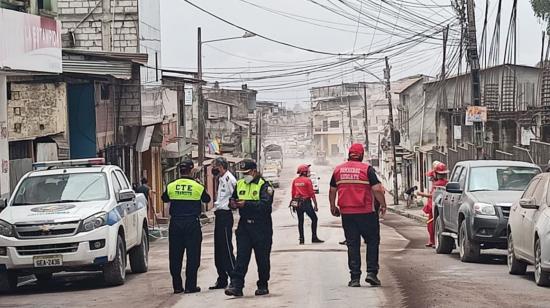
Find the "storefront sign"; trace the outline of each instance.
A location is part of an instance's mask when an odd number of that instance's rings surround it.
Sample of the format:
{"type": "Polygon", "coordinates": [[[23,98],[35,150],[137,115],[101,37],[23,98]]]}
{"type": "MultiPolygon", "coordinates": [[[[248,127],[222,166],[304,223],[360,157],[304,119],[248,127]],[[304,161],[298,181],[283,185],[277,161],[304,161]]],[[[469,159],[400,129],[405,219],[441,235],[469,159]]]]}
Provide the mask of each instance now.
{"type": "Polygon", "coordinates": [[[468,125],[472,125],[477,122],[483,122],[481,123],[487,122],[487,107],[477,106],[471,106],[467,108],[466,115],[465,124],[468,125]]]}
{"type": "Polygon", "coordinates": [[[11,70],[41,72],[56,73],[62,73],[61,30],[61,26],[60,22],[53,19],[24,13],[5,9],[0,9],[0,70],[11,70]]]}

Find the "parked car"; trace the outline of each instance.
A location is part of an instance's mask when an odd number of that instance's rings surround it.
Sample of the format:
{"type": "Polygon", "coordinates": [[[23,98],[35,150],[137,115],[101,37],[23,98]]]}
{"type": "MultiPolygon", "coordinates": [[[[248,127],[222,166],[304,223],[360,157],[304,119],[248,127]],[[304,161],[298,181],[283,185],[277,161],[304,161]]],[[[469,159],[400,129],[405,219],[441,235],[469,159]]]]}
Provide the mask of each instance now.
{"type": "Polygon", "coordinates": [[[310,174],[310,178],[312,182],[314,190],[316,194],[319,194],[320,191],[319,186],[320,177],[316,174],[316,172],[311,171],[310,174]]]}
{"type": "Polygon", "coordinates": [[[280,185],[278,173],[277,169],[264,169],[262,176],[266,181],[270,182],[273,187],[278,188],[280,185]]]}
{"type": "Polygon", "coordinates": [[[0,214],[0,265],[3,269],[0,273],[0,291],[6,292],[17,288],[18,277],[34,274],[39,282],[45,282],[52,278],[53,273],[65,271],[102,271],[104,279],[108,285],[119,285],[125,282],[127,253],[133,273],[142,273],[148,271],[148,237],[147,202],[143,194],[137,194],[132,190],[129,182],[122,170],[115,166],[105,166],[102,159],[80,160],[39,163],[34,164],[35,169],[46,168],[27,173],[19,182],[5,208],[0,214]]]}
{"type": "Polygon", "coordinates": [[[474,262],[478,260],[482,249],[507,249],[507,227],[511,204],[518,200],[531,179],[542,171],[537,165],[514,161],[498,161],[480,160],[478,161],[465,161],[457,163],[451,175],[450,180],[442,194],[435,202],[434,213],[436,240],[436,252],[442,254],[449,254],[455,246],[458,246],[461,262],[474,262]]]}
{"type": "Polygon", "coordinates": [[[550,286],[550,191],[548,186],[550,182],[550,173],[544,173],[535,177],[528,186],[520,200],[514,203],[512,206],[508,223],[508,256],[507,261],[510,274],[519,275],[524,275],[528,264],[534,265],[534,275],[536,284],[540,286],[550,286]]]}

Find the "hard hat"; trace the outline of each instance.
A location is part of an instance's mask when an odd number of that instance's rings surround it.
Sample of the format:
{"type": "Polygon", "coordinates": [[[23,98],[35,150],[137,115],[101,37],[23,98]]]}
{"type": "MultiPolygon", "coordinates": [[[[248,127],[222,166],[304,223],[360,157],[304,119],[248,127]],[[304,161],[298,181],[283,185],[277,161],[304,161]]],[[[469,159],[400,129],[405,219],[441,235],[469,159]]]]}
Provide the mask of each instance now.
{"type": "Polygon", "coordinates": [[[301,165],[299,165],[297,169],[297,173],[299,174],[303,174],[309,172],[309,169],[311,165],[303,164],[301,165]]]}
{"type": "Polygon", "coordinates": [[[439,163],[434,169],[435,173],[441,174],[445,174],[449,173],[449,171],[444,163],[439,163]]]}
{"type": "Polygon", "coordinates": [[[354,144],[352,144],[348,152],[350,157],[351,156],[355,156],[359,157],[364,155],[364,147],[362,144],[356,143],[354,144]]]}
{"type": "Polygon", "coordinates": [[[431,170],[427,172],[426,175],[428,177],[434,177],[434,170],[431,170]]]}
{"type": "Polygon", "coordinates": [[[440,162],[436,160],[436,162],[435,160],[432,164],[432,169],[435,169],[437,165],[441,163],[442,162],[440,162]]]}

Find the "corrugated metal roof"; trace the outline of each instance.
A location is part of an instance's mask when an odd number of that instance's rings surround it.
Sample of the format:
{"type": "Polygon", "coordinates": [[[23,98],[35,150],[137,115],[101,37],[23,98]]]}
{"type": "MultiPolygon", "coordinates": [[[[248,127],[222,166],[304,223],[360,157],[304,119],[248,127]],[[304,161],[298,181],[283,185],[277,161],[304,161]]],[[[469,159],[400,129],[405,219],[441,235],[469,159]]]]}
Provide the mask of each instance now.
{"type": "Polygon", "coordinates": [[[95,51],[76,49],[69,49],[65,48],[62,50],[64,54],[65,53],[80,55],[102,57],[114,59],[125,60],[144,65],[148,65],[148,54],[144,53],[127,53],[119,52],[99,51],[95,51]]]}
{"type": "Polygon", "coordinates": [[[132,62],[110,61],[103,61],[81,60],[73,60],[63,59],[62,66],[63,64],[63,73],[67,73],[86,74],[94,75],[111,76],[118,79],[124,79],[128,80],[132,78],[132,62]]]}

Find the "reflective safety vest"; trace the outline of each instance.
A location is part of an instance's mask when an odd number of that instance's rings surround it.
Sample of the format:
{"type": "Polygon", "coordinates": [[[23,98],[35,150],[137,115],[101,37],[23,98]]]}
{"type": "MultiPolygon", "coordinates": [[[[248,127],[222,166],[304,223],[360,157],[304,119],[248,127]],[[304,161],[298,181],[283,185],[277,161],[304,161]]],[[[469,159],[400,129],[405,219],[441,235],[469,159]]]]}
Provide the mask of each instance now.
{"type": "Polygon", "coordinates": [[[369,164],[356,161],[349,161],[336,167],[333,176],[337,186],[338,196],[338,205],[342,214],[364,214],[374,212],[372,189],[368,177],[369,164]]]}
{"type": "Polygon", "coordinates": [[[260,201],[260,193],[261,187],[266,183],[261,177],[257,183],[253,182],[249,184],[243,179],[242,179],[237,182],[236,189],[239,200],[246,201],[260,201]]]}
{"type": "Polygon", "coordinates": [[[175,201],[181,200],[182,201],[200,201],[203,193],[205,189],[203,185],[194,180],[190,179],[183,178],[174,181],[169,184],[167,188],[167,193],[170,200],[175,201]]]}

